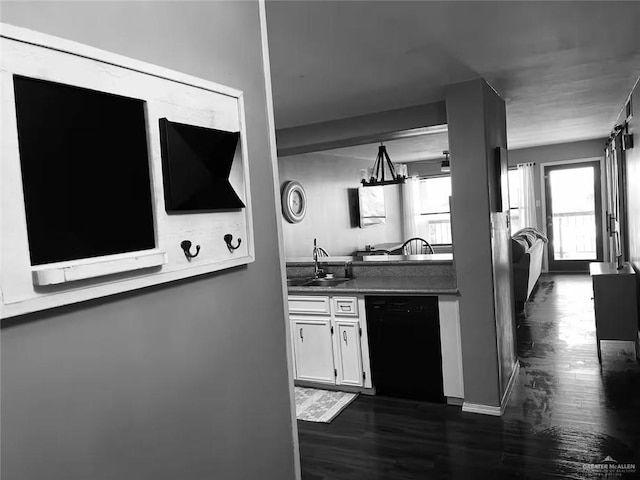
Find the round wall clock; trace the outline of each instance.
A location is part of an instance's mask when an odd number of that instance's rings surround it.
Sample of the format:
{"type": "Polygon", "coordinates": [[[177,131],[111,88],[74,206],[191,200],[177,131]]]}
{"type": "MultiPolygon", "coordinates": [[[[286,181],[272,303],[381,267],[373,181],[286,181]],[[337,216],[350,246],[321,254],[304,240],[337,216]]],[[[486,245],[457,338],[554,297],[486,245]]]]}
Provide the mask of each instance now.
{"type": "Polygon", "coordinates": [[[306,213],[307,205],[307,198],[304,190],[301,184],[296,181],[289,181],[284,184],[282,195],[282,205],[283,213],[287,221],[291,223],[298,223],[303,219],[306,213]]]}

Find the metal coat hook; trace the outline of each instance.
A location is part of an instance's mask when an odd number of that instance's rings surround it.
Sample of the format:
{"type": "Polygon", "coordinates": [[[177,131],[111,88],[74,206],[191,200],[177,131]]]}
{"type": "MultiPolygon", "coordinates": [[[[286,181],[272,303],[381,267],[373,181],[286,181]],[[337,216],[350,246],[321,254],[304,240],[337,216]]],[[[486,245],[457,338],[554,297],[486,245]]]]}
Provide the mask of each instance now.
{"type": "Polygon", "coordinates": [[[240,247],[241,242],[241,238],[237,238],[237,245],[235,246],[232,245],[233,237],[234,236],[230,234],[226,234],[225,236],[224,234],[224,240],[230,252],[232,252],[238,248],[240,247]]]}
{"type": "Polygon", "coordinates": [[[196,245],[196,251],[194,255],[190,252],[192,244],[192,242],[188,240],[183,240],[180,245],[184,252],[186,258],[189,260],[196,257],[199,253],[200,249],[200,245],[196,245]]]}

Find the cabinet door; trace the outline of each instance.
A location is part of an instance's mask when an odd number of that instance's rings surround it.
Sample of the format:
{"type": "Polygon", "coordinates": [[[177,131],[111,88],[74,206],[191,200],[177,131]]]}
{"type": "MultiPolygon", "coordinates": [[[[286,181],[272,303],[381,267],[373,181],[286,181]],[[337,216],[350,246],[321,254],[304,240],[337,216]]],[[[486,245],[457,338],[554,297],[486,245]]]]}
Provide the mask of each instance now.
{"type": "Polygon", "coordinates": [[[359,323],[351,321],[336,320],[336,337],[335,337],[337,360],[336,365],[338,376],[337,380],[339,384],[358,386],[363,386],[363,380],[362,355],[359,328],[359,323]]]}
{"type": "Polygon", "coordinates": [[[296,379],[301,380],[335,384],[335,379],[331,326],[330,318],[316,318],[312,319],[302,318],[292,318],[295,359],[296,379]]]}

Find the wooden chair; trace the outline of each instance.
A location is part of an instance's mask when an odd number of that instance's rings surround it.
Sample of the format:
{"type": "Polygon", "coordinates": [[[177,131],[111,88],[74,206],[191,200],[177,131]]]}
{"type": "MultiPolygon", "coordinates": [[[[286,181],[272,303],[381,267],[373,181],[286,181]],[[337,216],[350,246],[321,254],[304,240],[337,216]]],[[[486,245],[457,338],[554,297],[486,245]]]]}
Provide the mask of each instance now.
{"type": "Polygon", "coordinates": [[[425,240],[419,237],[415,237],[408,240],[404,243],[402,247],[402,251],[404,255],[421,254],[431,254],[435,253],[433,247],[425,240]]]}

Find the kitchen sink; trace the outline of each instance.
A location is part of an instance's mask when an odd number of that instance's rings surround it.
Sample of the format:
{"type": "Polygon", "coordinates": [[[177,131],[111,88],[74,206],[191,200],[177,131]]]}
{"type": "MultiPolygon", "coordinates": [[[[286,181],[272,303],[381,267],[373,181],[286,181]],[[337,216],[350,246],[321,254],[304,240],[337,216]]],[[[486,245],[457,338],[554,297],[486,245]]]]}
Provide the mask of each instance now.
{"type": "Polygon", "coordinates": [[[287,278],[287,286],[301,286],[313,279],[305,277],[302,278],[287,278]]]}
{"type": "Polygon", "coordinates": [[[349,280],[349,278],[316,278],[318,279],[313,279],[303,284],[305,286],[322,286],[326,287],[335,286],[343,283],[349,280]]]}
{"type": "Polygon", "coordinates": [[[351,279],[349,278],[287,278],[287,286],[318,286],[329,287],[339,285],[351,279]]]}

